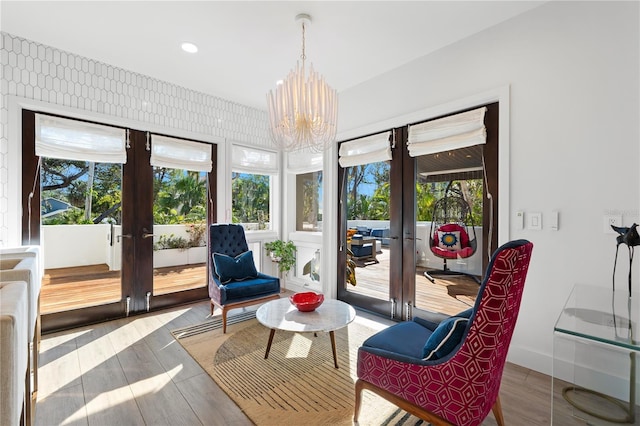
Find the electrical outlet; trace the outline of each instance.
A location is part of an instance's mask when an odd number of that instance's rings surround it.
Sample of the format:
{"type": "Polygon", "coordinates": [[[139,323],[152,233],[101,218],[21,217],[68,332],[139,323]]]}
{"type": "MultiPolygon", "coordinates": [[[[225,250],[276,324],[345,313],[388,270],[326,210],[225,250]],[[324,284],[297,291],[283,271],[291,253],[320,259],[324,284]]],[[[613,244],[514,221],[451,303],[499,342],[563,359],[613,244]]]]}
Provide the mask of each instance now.
{"type": "Polygon", "coordinates": [[[605,215],[604,218],[604,232],[609,234],[613,234],[617,233],[611,228],[611,225],[619,227],[623,226],[622,225],[622,215],[605,215]]]}

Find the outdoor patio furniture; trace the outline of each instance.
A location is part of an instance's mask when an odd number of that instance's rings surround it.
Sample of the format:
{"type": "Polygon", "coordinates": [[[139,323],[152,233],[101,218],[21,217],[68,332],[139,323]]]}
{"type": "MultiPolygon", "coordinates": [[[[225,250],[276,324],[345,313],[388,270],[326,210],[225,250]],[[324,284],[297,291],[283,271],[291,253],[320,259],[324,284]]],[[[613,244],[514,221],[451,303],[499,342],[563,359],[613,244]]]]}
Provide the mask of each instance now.
{"type": "Polygon", "coordinates": [[[476,277],[468,273],[450,270],[447,264],[447,260],[464,259],[470,257],[476,252],[477,242],[471,207],[465,199],[459,186],[454,185],[454,182],[449,182],[445,191],[445,195],[435,202],[432,216],[431,229],[429,235],[429,246],[432,253],[437,257],[443,259],[443,270],[434,270],[423,273],[431,282],[435,282],[434,275],[466,275],[480,283],[476,277]]]}
{"type": "Polygon", "coordinates": [[[377,333],[365,341],[358,351],[356,393],[354,423],[358,420],[362,390],[369,390],[397,405],[402,409],[435,425],[479,425],[492,409],[499,426],[504,424],[499,397],[500,384],[510,342],[516,323],[533,245],[524,239],[503,244],[493,255],[473,308],[438,323],[419,318],[399,323],[377,333]]]}
{"type": "Polygon", "coordinates": [[[227,315],[229,310],[262,303],[280,298],[280,278],[270,276],[257,271],[253,261],[253,253],[249,251],[243,226],[235,224],[213,224],[210,228],[210,260],[209,295],[211,299],[211,315],[214,311],[214,305],[222,308],[223,333],[226,333],[227,315]]]}
{"type": "Polygon", "coordinates": [[[379,242],[378,247],[379,251],[381,246],[389,246],[390,242],[390,229],[388,228],[373,228],[371,231],[371,236],[376,238],[379,242]]]}
{"type": "Polygon", "coordinates": [[[356,233],[363,236],[370,236],[371,234],[371,230],[369,227],[363,226],[356,226],[356,233]]]}
{"type": "Polygon", "coordinates": [[[377,245],[377,241],[374,237],[368,236],[363,236],[359,234],[352,235],[352,237],[348,245],[348,247],[353,254],[354,260],[362,262],[371,262],[378,263],[376,257],[377,251],[376,247],[377,245]]]}

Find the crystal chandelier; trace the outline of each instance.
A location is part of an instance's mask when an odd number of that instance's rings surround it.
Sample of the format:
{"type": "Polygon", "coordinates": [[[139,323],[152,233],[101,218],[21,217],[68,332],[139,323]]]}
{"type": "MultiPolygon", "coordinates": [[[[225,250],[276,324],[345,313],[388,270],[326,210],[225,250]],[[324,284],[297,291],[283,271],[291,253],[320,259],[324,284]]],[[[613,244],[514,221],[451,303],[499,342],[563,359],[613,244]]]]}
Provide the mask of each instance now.
{"type": "Polygon", "coordinates": [[[328,85],[322,76],[315,72],[311,63],[307,75],[305,67],[305,28],[311,21],[311,17],[306,14],[298,14],[295,20],[302,23],[302,42],[301,67],[299,60],[296,64],[296,68],[289,73],[282,83],[278,83],[276,89],[269,92],[267,98],[271,136],[274,143],[279,149],[286,151],[294,151],[303,149],[315,152],[320,152],[328,148],[335,141],[337,128],[337,92],[328,85]]]}

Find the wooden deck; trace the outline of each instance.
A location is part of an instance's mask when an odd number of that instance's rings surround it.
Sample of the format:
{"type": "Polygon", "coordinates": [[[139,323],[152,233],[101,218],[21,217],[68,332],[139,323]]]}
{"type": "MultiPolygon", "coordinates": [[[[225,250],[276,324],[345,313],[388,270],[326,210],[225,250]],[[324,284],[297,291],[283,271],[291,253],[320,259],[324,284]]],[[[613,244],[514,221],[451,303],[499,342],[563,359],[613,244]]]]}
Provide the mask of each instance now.
{"type": "MultiPolygon", "coordinates": [[[[45,270],[41,295],[41,313],[45,314],[115,302],[121,300],[120,271],[109,271],[106,264],[77,267],[50,269],[45,270]]],[[[207,285],[205,264],[158,268],[154,269],[153,295],[157,295],[202,287],[207,285]]]]}
{"type": "MultiPolygon", "coordinates": [[[[51,269],[45,271],[41,296],[41,312],[45,314],[121,301],[120,271],[109,271],[107,265],[92,265],[82,267],[51,269]]],[[[467,277],[437,277],[435,283],[431,283],[423,274],[424,269],[418,269],[416,275],[416,308],[452,315],[473,305],[479,287],[477,283],[467,277]]],[[[154,295],[164,294],[206,286],[206,265],[199,264],[154,269],[154,295]]],[[[388,301],[389,252],[387,248],[376,256],[379,263],[369,264],[356,268],[357,287],[349,286],[349,291],[388,301]]]]}
{"type": "MultiPolygon", "coordinates": [[[[419,309],[453,315],[474,305],[479,286],[472,278],[464,276],[443,276],[435,277],[435,283],[430,282],[424,275],[425,268],[417,267],[416,272],[416,292],[415,297],[410,297],[409,300],[416,300],[414,305],[419,309]]],[[[348,291],[384,300],[389,300],[389,249],[383,248],[381,253],[377,254],[376,258],[379,263],[368,263],[364,266],[357,266],[356,271],[357,286],[348,285],[348,291]]]]}

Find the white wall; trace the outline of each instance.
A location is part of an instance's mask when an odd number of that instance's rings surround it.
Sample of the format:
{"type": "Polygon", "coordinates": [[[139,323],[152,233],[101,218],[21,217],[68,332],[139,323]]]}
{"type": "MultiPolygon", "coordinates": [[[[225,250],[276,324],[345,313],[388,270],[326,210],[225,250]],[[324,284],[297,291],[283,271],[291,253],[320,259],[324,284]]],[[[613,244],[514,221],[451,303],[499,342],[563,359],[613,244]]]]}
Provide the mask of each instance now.
{"type": "Polygon", "coordinates": [[[110,227],[107,223],[98,225],[54,225],[41,227],[43,246],[47,249],[43,257],[44,269],[103,264],[110,264],[109,239],[110,227]]]}
{"type": "Polygon", "coordinates": [[[507,239],[528,238],[535,245],[517,327],[510,349],[510,361],[547,373],[551,370],[553,324],[573,285],[577,283],[610,286],[615,246],[615,237],[602,231],[603,214],[614,212],[622,214],[625,226],[638,221],[639,191],[639,4],[635,2],[549,2],[541,7],[341,93],[339,123],[343,134],[417,111],[453,102],[497,87],[510,86],[510,112],[509,206],[499,212],[501,221],[514,217],[517,210],[543,213],[543,229],[539,231],[517,229],[512,219],[507,239]],[[552,232],[544,221],[554,209],[560,211],[560,230],[552,232]]]}

